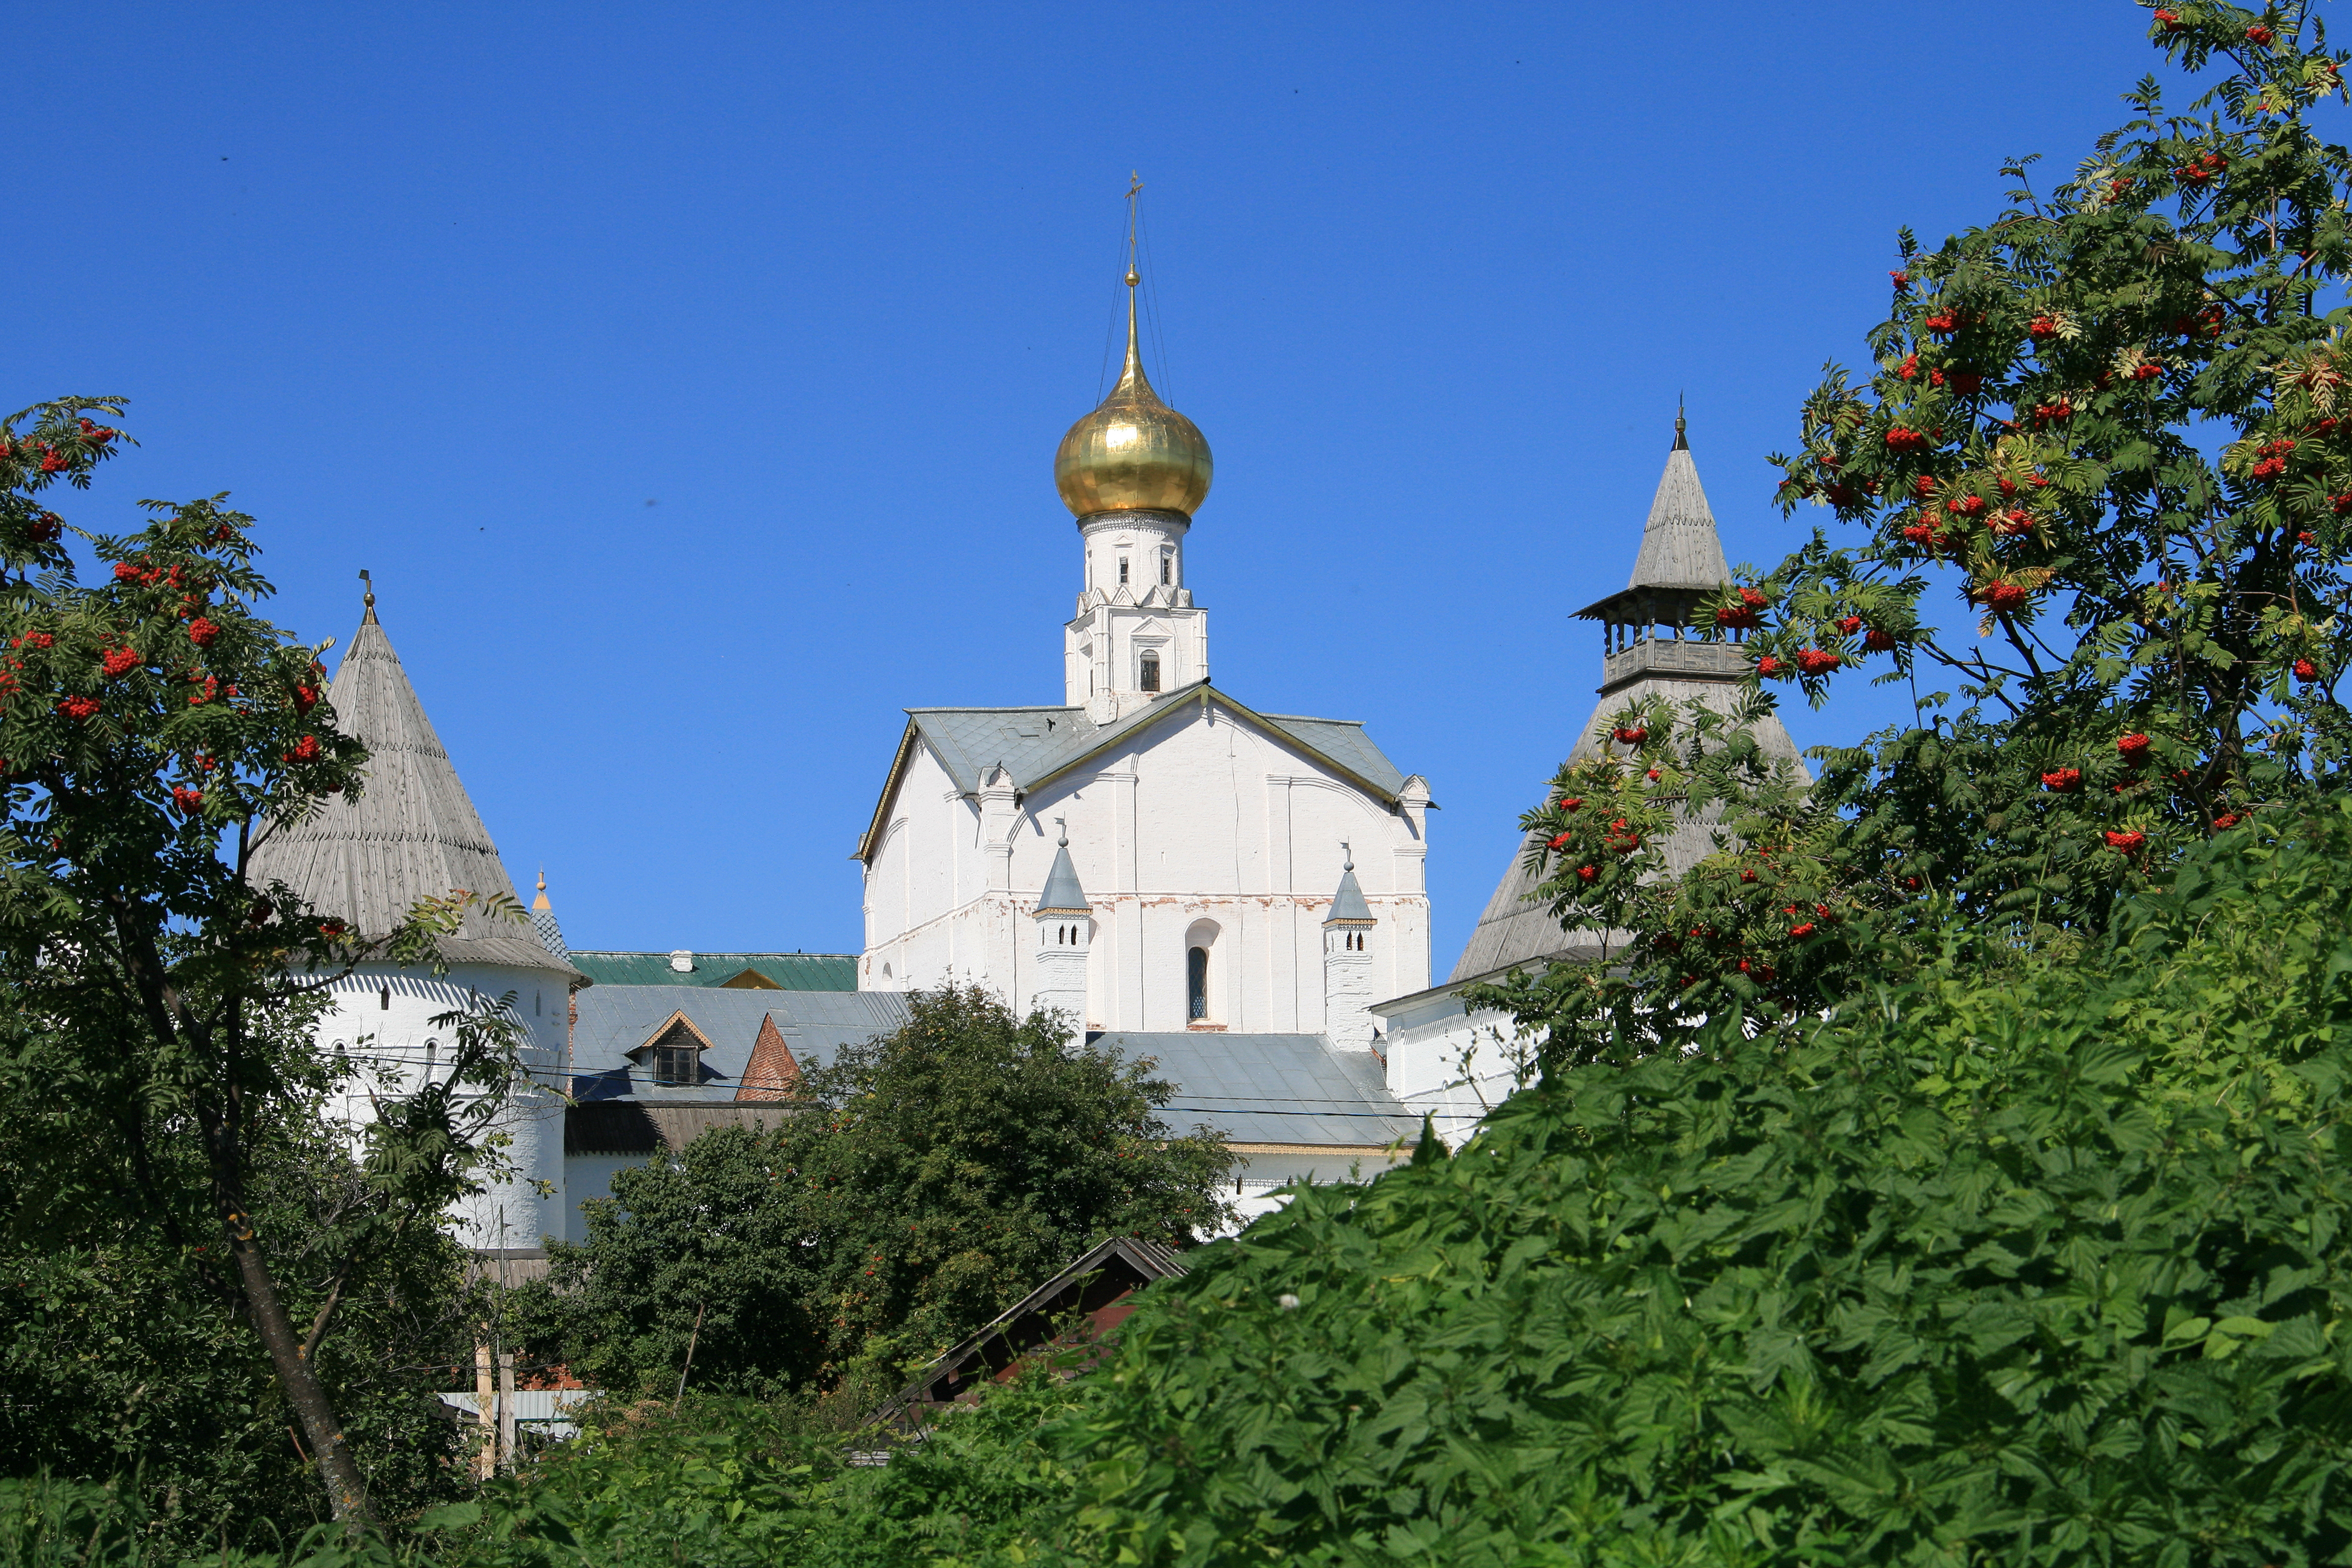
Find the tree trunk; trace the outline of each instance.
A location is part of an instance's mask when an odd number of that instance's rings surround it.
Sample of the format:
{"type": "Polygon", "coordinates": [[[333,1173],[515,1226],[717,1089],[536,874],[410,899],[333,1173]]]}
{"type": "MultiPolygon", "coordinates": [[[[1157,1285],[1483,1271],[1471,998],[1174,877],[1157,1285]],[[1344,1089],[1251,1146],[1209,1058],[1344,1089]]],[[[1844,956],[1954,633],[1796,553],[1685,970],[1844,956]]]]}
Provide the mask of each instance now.
{"type": "Polygon", "coordinates": [[[329,1400],[268,1269],[247,1216],[233,1211],[223,1217],[246,1300],[278,1379],[319,1462],[335,1519],[347,1524],[372,1524],[374,1519],[363,1482],[329,1400]]]}

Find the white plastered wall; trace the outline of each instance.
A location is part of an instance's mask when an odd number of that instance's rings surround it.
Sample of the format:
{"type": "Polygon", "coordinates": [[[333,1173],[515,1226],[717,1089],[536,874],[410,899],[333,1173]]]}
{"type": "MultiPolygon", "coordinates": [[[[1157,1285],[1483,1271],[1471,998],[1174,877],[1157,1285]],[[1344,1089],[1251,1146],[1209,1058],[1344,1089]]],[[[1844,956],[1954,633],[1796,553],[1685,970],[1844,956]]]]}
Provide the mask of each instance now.
{"type": "Polygon", "coordinates": [[[1053,862],[1056,818],[1066,819],[1071,855],[1094,917],[1087,980],[1089,1027],[1158,1031],[1189,1026],[1185,937],[1203,921],[1215,926],[1209,1023],[1235,1032],[1317,1033],[1326,1026],[1322,922],[1341,875],[1344,840],[1353,846],[1358,878],[1375,920],[1370,986],[1378,996],[1418,991],[1429,984],[1429,931],[1421,801],[1394,810],[1297,748],[1215,706],[1190,701],[1133,742],[1019,799],[1003,889],[988,889],[980,803],[956,792],[949,773],[919,744],[896,795],[883,844],[866,873],[866,948],[860,965],[863,988],[904,989],[954,981],[987,984],[1025,1011],[1036,984],[1030,911],[1053,862]]]}
{"type": "Polygon", "coordinates": [[[1474,1133],[1484,1115],[1533,1077],[1533,1043],[1508,1013],[1489,1009],[1468,1010],[1456,992],[1447,989],[1379,1005],[1374,1011],[1381,1025],[1386,1086],[1413,1114],[1431,1116],[1433,1131],[1451,1147],[1457,1147],[1474,1133]]]}
{"type": "Polygon", "coordinates": [[[343,1085],[339,1113],[355,1130],[376,1119],[371,1091],[407,1092],[421,1085],[428,1069],[446,1078],[456,1048],[453,1031],[434,1019],[466,1008],[476,994],[494,999],[512,994],[511,1011],[530,1033],[522,1061],[532,1081],[514,1091],[491,1130],[504,1138],[511,1173],[453,1205],[458,1240],[469,1248],[521,1250],[540,1247],[545,1237],[566,1235],[562,1100],[568,1042],[569,993],[561,973],[499,966],[456,965],[440,978],[420,970],[369,965],[336,984],[317,1036],[331,1055],[340,1050],[352,1061],[353,1074],[343,1085]]]}

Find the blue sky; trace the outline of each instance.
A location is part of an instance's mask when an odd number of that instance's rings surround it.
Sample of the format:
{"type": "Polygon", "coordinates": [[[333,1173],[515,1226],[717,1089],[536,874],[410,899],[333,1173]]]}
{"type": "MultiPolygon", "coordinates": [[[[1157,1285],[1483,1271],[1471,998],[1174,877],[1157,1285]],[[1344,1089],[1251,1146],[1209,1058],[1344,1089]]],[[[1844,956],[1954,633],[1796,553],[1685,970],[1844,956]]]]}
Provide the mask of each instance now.
{"type": "MultiPolygon", "coordinates": [[[[1969,4],[1618,6],[177,6],[20,16],[9,115],[16,162],[9,407],[63,393],[126,395],[140,441],[69,513],[97,529],[130,527],[134,500],[226,491],[258,520],[279,621],[308,637],[349,637],[368,567],[385,626],[520,887],[541,863],[578,947],[856,950],[860,886],[850,858],[909,705],[1058,702],[1061,626],[1079,584],[1076,535],[1049,479],[1055,442],[1099,394],[1129,171],[1141,170],[1161,339],[1153,378],[1212,440],[1218,474],[1188,549],[1219,685],[1260,710],[1360,719],[1398,764],[1432,781],[1435,970],[1449,969],[1543,784],[1593,703],[1600,639],[1569,613],[1622,583],[1684,393],[1699,466],[1733,560],[1773,561],[1826,513],[1778,517],[1768,465],[1824,361],[1862,359],[1902,224],[1931,238],[1998,212],[2003,157],[2041,151],[2053,179],[2123,114],[2116,95],[2157,63],[2139,8],[2116,0],[1969,4]]],[[[1801,745],[1853,739],[1899,710],[1859,683],[1786,719],[1801,745]]]]}

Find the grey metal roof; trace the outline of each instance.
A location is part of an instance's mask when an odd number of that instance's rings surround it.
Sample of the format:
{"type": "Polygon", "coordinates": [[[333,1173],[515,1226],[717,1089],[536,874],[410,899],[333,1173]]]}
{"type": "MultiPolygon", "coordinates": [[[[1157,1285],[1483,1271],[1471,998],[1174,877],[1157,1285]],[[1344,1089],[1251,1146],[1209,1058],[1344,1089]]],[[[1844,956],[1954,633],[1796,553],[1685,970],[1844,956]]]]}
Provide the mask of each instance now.
{"type": "Polygon", "coordinates": [[[1088,912],[1089,906],[1067,850],[1066,838],[1063,837],[1057,844],[1056,854],[1035,907],[1037,914],[1081,914],[1088,912]]]}
{"type": "Polygon", "coordinates": [[[749,1065],[762,1019],[772,1015],[787,1046],[803,1067],[830,1066],[843,1045],[858,1044],[896,1030],[908,1017],[905,997],[894,992],[807,992],[684,985],[629,985],[605,984],[580,993],[572,1042],[572,1093],[583,1101],[639,1097],[651,1100],[731,1100],[749,1065]],[[674,1014],[682,1014],[711,1044],[702,1054],[703,1081],[694,1086],[654,1085],[627,1054],[645,1046],[674,1014]]]}
{"type": "Polygon", "coordinates": [[[1364,732],[1362,721],[1260,713],[1260,717],[1286,732],[1304,744],[1393,795],[1402,787],[1406,777],[1364,732]]]}
{"type": "Polygon", "coordinates": [[[1689,449],[1679,445],[1670,452],[1646,521],[1640,549],[1628,584],[1628,588],[1663,587],[1715,590],[1729,580],[1729,571],[1714,521],[1689,449]]]}
{"type": "MultiPolygon", "coordinates": [[[[339,915],[362,937],[387,936],[419,900],[459,889],[513,900],[515,891],[492,842],[370,605],[334,676],[326,697],[340,729],[364,741],[370,753],[358,799],[338,795],[299,824],[275,824],[253,855],[250,878],[257,884],[281,879],[320,912],[339,915]]],[[[531,926],[494,920],[470,910],[458,933],[439,944],[446,960],[559,972],[579,985],[589,982],[546,947],[531,926]]]]}
{"type": "Polygon", "coordinates": [[[1093,1037],[1090,1043],[1128,1058],[1154,1058],[1152,1075],[1173,1083],[1177,1091],[1159,1114],[1180,1131],[1205,1123],[1229,1142],[1310,1144],[1378,1148],[1418,1137],[1421,1122],[1388,1090],[1381,1060],[1370,1052],[1335,1050],[1319,1035],[1183,1032],[1108,1032],[1093,1037]]]}
{"type": "Polygon", "coordinates": [[[1171,692],[1108,725],[1096,725],[1081,708],[1052,707],[998,709],[928,708],[908,710],[909,728],[858,855],[868,855],[878,843],[882,820],[908,747],[917,737],[932,750],[961,792],[977,793],[992,767],[1003,766],[1019,790],[1032,789],[1097,750],[1179,713],[1192,701],[1215,701],[1243,720],[1263,727],[1303,748],[1310,756],[1355,775],[1392,799],[1407,778],[1366,734],[1361,721],[1257,713],[1202,680],[1171,692]]]}
{"type": "Polygon", "coordinates": [[[1360,889],[1350,858],[1346,864],[1329,911],[1322,924],[1358,923],[1368,925],[1376,923],[1360,889]]]}
{"type": "Polygon", "coordinates": [[[1062,760],[1085,753],[1100,736],[1122,726],[1097,727],[1081,708],[1039,708],[1032,709],[908,709],[911,722],[961,791],[976,793],[990,768],[1001,763],[1017,783],[1024,784],[1052,771],[1062,760]]]}

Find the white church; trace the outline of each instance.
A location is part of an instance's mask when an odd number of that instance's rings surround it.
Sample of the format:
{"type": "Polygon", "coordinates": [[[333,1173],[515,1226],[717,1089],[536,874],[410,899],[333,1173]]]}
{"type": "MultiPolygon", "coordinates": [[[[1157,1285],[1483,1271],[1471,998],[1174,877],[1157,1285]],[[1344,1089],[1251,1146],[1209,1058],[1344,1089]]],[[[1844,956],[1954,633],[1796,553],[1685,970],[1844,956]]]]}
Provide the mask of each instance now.
{"type": "Polygon", "coordinates": [[[955,981],[999,990],[1017,1008],[1060,1006],[1086,1030],[1158,1033],[1179,1030],[1318,1035],[1350,1051],[1370,1048],[1369,1003],[1427,985],[1430,963],[1425,863],[1429,785],[1396,767],[1355,721],[1256,712],[1210,682],[1208,615],[1185,584],[1188,534],[1213,478],[1210,448],[1195,426],[1155,395],[1139,361],[1131,296],[1126,360],[1116,389],[1067,432],[1055,457],[1055,484],[1076,521],[1079,593],[1065,632],[1062,704],[1016,709],[914,708],[857,852],[865,871],[861,989],[900,991],[955,981]],[[1326,931],[1344,879],[1363,923],[1326,931]],[[1051,872],[1072,871],[1055,909],[1040,904],[1051,872]]]}
{"type": "MultiPolygon", "coordinates": [[[[1154,1063],[1176,1090],[1166,1121],[1215,1129],[1239,1161],[1235,1194],[1246,1216],[1289,1182],[1362,1180],[1407,1155],[1426,1117],[1457,1143],[1510,1088],[1526,1047],[1507,1018],[1467,1009],[1462,989],[1517,968],[1589,958],[1528,895],[1534,881],[1515,856],[1464,952],[1434,985],[1426,876],[1430,784],[1393,763],[1356,721],[1260,712],[1211,683],[1206,612],[1186,584],[1190,532],[1213,479],[1212,454],[1198,427],[1153,392],[1138,353],[1130,268],[1128,352],[1117,387],[1062,438],[1054,477],[1077,535],[1076,606],[1063,631],[1061,702],[1013,709],[912,708],[858,844],[865,944],[856,956],[599,952],[569,949],[541,883],[530,926],[474,918],[444,946],[445,977],[373,965],[340,987],[321,1039],[355,1061],[348,1115],[369,1116],[368,1075],[398,1086],[446,1068],[446,1014],[470,994],[506,997],[530,1030],[532,1089],[514,1100],[501,1124],[513,1173],[464,1205],[463,1239],[482,1254],[525,1263],[582,1231],[580,1210],[625,1165],[659,1157],[711,1127],[786,1116],[798,1071],[903,1020],[906,992],[956,982],[1064,1015],[1076,1039],[1154,1063]]],[[[269,838],[254,865],[367,936],[383,935],[415,901],[457,889],[512,898],[514,886],[393,650],[371,595],[328,694],[339,724],[371,747],[367,789],[269,838]]],[[[1737,651],[1684,637],[1696,601],[1728,575],[1680,419],[1627,586],[1580,612],[1604,626],[1599,702],[1561,749],[1581,753],[1613,710],[1642,695],[1728,706],[1743,674],[1737,651]]],[[[1677,865],[1707,852],[1703,827],[1677,834],[1677,865]]],[[[1765,748],[1794,761],[1794,745],[1770,721],[1765,748]]]]}

